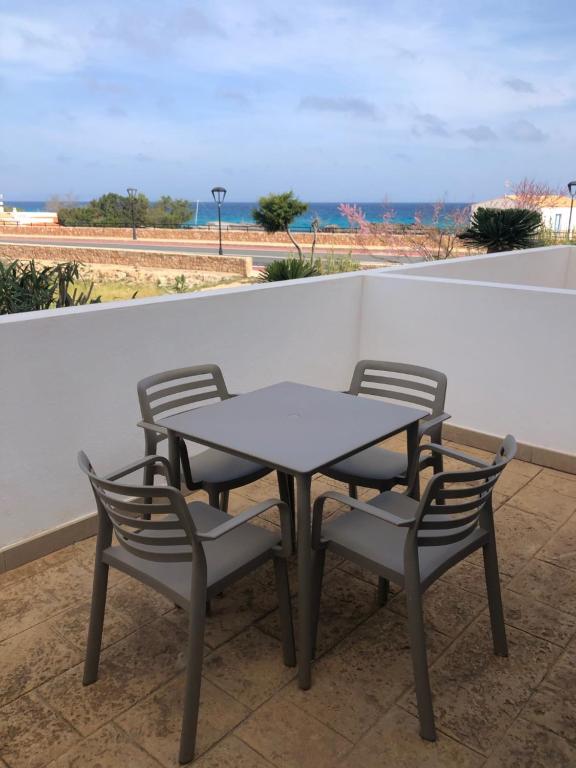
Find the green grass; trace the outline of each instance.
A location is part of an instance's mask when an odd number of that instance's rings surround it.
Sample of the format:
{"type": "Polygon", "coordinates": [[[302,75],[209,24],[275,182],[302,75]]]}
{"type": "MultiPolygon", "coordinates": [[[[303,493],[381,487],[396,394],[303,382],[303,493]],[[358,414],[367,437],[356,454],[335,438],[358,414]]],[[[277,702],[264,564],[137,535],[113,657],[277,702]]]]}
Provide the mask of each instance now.
{"type": "MultiPolygon", "coordinates": [[[[195,292],[205,288],[225,286],[231,283],[250,283],[254,280],[235,278],[225,278],[214,282],[190,283],[186,281],[178,286],[175,282],[159,285],[153,281],[139,282],[123,280],[115,280],[94,281],[94,286],[92,292],[92,299],[100,296],[102,303],[123,300],[129,300],[133,298],[142,298],[181,293],[195,292]]],[[[74,285],[79,291],[87,291],[92,281],[84,279],[77,281],[74,285]]]]}
{"type": "MultiPolygon", "coordinates": [[[[102,302],[106,302],[131,299],[136,292],[136,298],[142,298],[167,294],[169,291],[164,287],[160,287],[154,283],[150,282],[108,281],[103,281],[99,282],[95,281],[92,293],[92,299],[100,296],[102,302]]],[[[91,281],[87,280],[80,280],[75,284],[80,292],[88,290],[91,281]]]]}

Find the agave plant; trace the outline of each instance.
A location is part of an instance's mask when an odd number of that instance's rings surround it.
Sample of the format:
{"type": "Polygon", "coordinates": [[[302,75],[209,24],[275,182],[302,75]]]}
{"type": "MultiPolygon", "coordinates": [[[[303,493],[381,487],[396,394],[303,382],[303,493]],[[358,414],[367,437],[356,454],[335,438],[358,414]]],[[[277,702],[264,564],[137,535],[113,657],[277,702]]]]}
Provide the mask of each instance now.
{"type": "Polygon", "coordinates": [[[534,247],[542,226],[541,212],[527,209],[500,209],[479,207],[472,216],[469,228],[459,235],[460,239],[466,243],[486,247],[488,253],[534,247]]]}
{"type": "Polygon", "coordinates": [[[311,277],[319,275],[320,272],[316,264],[300,258],[285,258],[287,259],[277,260],[270,263],[265,266],[259,279],[259,282],[272,282],[311,277]]]}

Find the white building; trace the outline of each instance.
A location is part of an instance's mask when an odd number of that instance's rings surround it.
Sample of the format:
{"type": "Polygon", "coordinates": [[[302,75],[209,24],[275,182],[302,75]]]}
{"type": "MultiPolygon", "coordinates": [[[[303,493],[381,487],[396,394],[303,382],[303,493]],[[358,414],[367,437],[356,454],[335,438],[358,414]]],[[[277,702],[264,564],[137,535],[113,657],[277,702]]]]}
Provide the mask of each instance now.
{"type": "Polygon", "coordinates": [[[56,212],[42,211],[36,211],[32,212],[26,211],[19,211],[14,207],[9,210],[5,210],[3,196],[0,194],[0,225],[11,226],[48,225],[54,226],[58,226],[58,216],[56,212]]]}
{"type": "MultiPolygon", "coordinates": [[[[541,212],[545,226],[555,232],[567,232],[569,226],[571,205],[573,201],[570,197],[559,195],[542,196],[537,202],[538,207],[541,212]]],[[[509,194],[497,198],[476,203],[472,205],[471,210],[473,214],[479,207],[491,208],[514,208],[523,207],[521,200],[517,195],[509,194]]],[[[575,210],[570,227],[572,232],[576,226],[576,212],[575,210]]],[[[527,207],[533,207],[533,203],[531,205],[527,207]]]]}

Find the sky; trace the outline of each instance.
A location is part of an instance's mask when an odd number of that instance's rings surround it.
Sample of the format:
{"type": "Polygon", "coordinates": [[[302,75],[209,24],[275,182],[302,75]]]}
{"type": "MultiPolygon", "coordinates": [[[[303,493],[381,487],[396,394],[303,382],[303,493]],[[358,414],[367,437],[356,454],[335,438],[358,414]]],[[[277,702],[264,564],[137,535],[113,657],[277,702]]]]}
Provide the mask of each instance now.
{"type": "Polygon", "coordinates": [[[153,199],[162,194],[206,201],[214,185],[226,186],[229,200],[251,201],[266,193],[289,190],[308,201],[473,201],[500,195],[525,176],[560,187],[576,177],[576,3],[534,0],[290,0],[289,4],[271,0],[52,0],[0,0],[0,191],[7,200],[41,200],[58,193],[84,200],[133,185],[153,199]]]}

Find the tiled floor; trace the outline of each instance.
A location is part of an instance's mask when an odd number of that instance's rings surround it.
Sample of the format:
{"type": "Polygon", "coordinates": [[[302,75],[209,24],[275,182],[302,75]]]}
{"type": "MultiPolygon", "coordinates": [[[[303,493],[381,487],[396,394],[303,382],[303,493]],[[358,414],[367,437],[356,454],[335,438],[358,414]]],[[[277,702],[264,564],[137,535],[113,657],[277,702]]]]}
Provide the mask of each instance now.
{"type": "MultiPolygon", "coordinates": [[[[492,654],[481,563],[476,555],[446,574],[426,595],[429,653],[439,739],[434,745],[419,739],[407,637],[403,594],[395,592],[386,608],[377,608],[374,577],[335,559],[329,559],[324,593],[319,650],[311,691],[301,692],[295,684],[295,671],[282,667],[273,580],[270,568],[247,578],[215,601],[208,623],[197,762],[198,768],[419,768],[558,768],[576,765],[576,477],[514,461],[498,485],[496,520],[510,651],[508,660],[492,654]]],[[[176,766],[186,637],[185,617],[164,599],[117,572],[111,580],[100,680],[88,688],[81,687],[81,669],[90,596],[94,540],[88,540],[0,576],[0,768],[169,768],[176,766]]],[[[276,493],[272,476],[232,496],[233,513],[276,493]]],[[[316,494],[334,485],[321,478],[314,483],[316,494]]],[[[275,525],[273,514],[262,525],[275,525]]]]}

